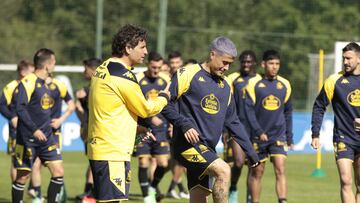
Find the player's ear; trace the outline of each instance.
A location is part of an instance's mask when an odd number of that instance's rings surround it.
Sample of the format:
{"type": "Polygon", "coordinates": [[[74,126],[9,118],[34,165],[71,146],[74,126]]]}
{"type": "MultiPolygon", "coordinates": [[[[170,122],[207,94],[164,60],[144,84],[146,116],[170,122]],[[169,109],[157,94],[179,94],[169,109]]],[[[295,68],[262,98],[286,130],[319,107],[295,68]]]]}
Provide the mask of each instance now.
{"type": "Polygon", "coordinates": [[[125,47],[126,55],[129,55],[131,51],[133,48],[131,48],[131,47],[128,43],[125,47]]]}
{"type": "Polygon", "coordinates": [[[265,68],[265,61],[262,61],[261,63],[261,67],[264,68],[265,68]]]}

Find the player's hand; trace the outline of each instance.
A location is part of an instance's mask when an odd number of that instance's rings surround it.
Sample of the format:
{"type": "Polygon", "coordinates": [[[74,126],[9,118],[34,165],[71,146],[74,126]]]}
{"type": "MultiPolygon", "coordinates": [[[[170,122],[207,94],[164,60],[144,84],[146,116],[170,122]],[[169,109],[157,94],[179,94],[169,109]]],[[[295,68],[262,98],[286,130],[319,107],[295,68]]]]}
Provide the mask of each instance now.
{"type": "Polygon", "coordinates": [[[358,131],[359,133],[360,129],[360,118],[355,118],[354,121],[354,127],[355,131],[358,131]]]}
{"type": "Polygon", "coordinates": [[[318,138],[312,138],[311,146],[315,149],[319,149],[321,145],[320,143],[320,139],[318,138]]]}
{"type": "Polygon", "coordinates": [[[167,130],[168,132],[169,137],[172,138],[173,136],[173,125],[171,124],[169,124],[169,126],[167,130]]]}
{"type": "Polygon", "coordinates": [[[147,131],[145,134],[145,135],[141,142],[151,139],[154,141],[156,141],[156,138],[152,132],[153,131],[147,131]]]}
{"type": "Polygon", "coordinates": [[[53,129],[58,129],[60,126],[62,122],[60,118],[56,118],[58,119],[52,119],[50,125],[53,129]]]}
{"type": "Polygon", "coordinates": [[[42,131],[38,129],[39,130],[36,130],[33,134],[33,135],[37,140],[42,141],[46,141],[47,139],[45,135],[42,131]]]}
{"type": "Polygon", "coordinates": [[[12,118],[11,121],[11,125],[15,128],[17,128],[18,118],[17,116],[16,116],[12,118]]]}
{"type": "Polygon", "coordinates": [[[86,97],[86,93],[84,89],[83,88],[79,90],[76,92],[76,97],[77,99],[81,99],[86,97]]]}
{"type": "Polygon", "coordinates": [[[186,139],[189,143],[194,144],[198,142],[199,140],[199,133],[193,128],[189,129],[188,131],[186,131],[184,135],[186,139]]]}
{"type": "Polygon", "coordinates": [[[268,141],[268,136],[264,133],[259,136],[260,141],[264,142],[268,141]]]}
{"type": "Polygon", "coordinates": [[[163,124],[163,122],[159,117],[155,116],[154,115],[151,119],[151,123],[156,126],[161,126],[159,125],[163,124]]]}

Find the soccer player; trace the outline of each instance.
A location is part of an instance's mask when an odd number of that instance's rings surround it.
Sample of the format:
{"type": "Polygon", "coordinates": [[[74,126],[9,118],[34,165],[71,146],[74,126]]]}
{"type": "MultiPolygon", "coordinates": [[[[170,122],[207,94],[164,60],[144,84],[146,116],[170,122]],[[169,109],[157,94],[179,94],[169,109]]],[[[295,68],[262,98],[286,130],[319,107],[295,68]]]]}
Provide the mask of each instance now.
{"type": "MultiPolygon", "coordinates": [[[[88,121],[89,110],[88,107],[88,100],[90,88],[90,83],[88,85],[76,91],[76,113],[81,123],[81,130],[80,134],[85,146],[85,154],[87,154],[87,145],[88,121]]],[[[101,59],[90,58],[83,61],[84,69],[83,75],[86,80],[90,81],[90,80],[96,69],[101,63],[101,59]]],[[[86,181],[85,185],[84,192],[76,197],[77,199],[82,200],[85,198],[93,198],[94,194],[93,193],[93,179],[91,169],[89,165],[86,172],[86,181]]]]}
{"type": "MultiPolygon", "coordinates": [[[[168,165],[169,153],[169,142],[167,138],[167,134],[168,122],[161,113],[141,121],[142,125],[152,130],[152,132],[156,138],[156,141],[148,140],[136,146],[135,154],[138,158],[139,162],[138,178],[144,199],[144,202],[156,202],[155,192],[158,197],[160,190],[156,191],[158,185],[165,173],[168,165]],[[151,157],[156,158],[156,167],[150,187],[148,181],[148,169],[151,163],[151,157]]],[[[160,54],[156,52],[149,52],[148,58],[147,71],[139,73],[136,76],[142,91],[146,99],[150,100],[157,97],[159,91],[165,89],[169,82],[169,78],[161,76],[160,71],[163,61],[163,60],[160,54]]]]}
{"type": "Polygon", "coordinates": [[[220,203],[227,202],[230,176],[230,166],[216,155],[215,147],[221,137],[221,133],[224,125],[228,127],[236,142],[240,144],[248,156],[250,165],[255,166],[258,164],[258,157],[252,147],[248,136],[243,126],[236,115],[236,109],[231,92],[231,87],[224,77],[224,73],[229,67],[237,55],[237,51],[235,46],[232,41],[224,37],[218,37],[211,42],[208,59],[203,63],[181,68],[177,72],[172,79],[170,88],[171,92],[171,101],[167,107],[162,112],[165,116],[174,126],[173,145],[175,158],[182,165],[186,167],[187,171],[188,187],[190,191],[190,202],[198,203],[203,202],[207,202],[208,195],[213,191],[213,199],[215,203],[220,203]],[[213,185],[213,178],[216,179],[213,185]]]}
{"type": "Polygon", "coordinates": [[[56,60],[54,52],[46,48],[42,48],[35,53],[34,58],[35,72],[22,79],[18,87],[18,94],[16,98],[16,109],[18,117],[18,125],[16,137],[15,166],[17,170],[17,175],[16,179],[13,183],[12,190],[12,202],[18,203],[23,201],[23,196],[24,186],[30,174],[33,163],[36,157],[40,158],[41,162],[49,168],[51,175],[51,180],[47,192],[48,202],[57,202],[61,188],[63,184],[63,178],[64,172],[60,150],[52,134],[51,121],[51,109],[54,104],[54,100],[51,96],[51,91],[44,80],[53,72],[56,60]]]}
{"type": "Polygon", "coordinates": [[[170,69],[170,71],[171,75],[174,75],[177,70],[181,67],[183,66],[183,61],[181,53],[177,51],[175,51],[171,52],[168,56],[168,58],[170,69]]]}
{"type": "MultiPolygon", "coordinates": [[[[17,70],[18,78],[10,82],[4,87],[0,100],[0,113],[8,120],[9,126],[9,133],[7,149],[7,153],[14,158],[15,153],[16,135],[16,130],[18,118],[16,114],[15,105],[15,101],[13,101],[14,96],[18,92],[17,88],[22,78],[29,74],[34,72],[34,65],[26,60],[21,60],[17,65],[17,70]]],[[[15,181],[16,175],[16,170],[13,164],[13,159],[10,169],[10,175],[12,182],[15,181]]]]}
{"type": "Polygon", "coordinates": [[[280,56],[278,52],[273,50],[268,50],[264,52],[261,65],[264,69],[264,73],[263,77],[255,77],[250,79],[246,87],[247,95],[245,107],[246,114],[251,131],[251,138],[254,148],[258,154],[261,162],[260,166],[250,170],[250,175],[248,181],[248,185],[251,195],[252,203],[259,203],[261,190],[261,179],[264,172],[267,157],[270,156],[274,168],[276,179],[276,190],[279,203],[285,203],[287,200],[287,185],[285,171],[285,163],[288,147],[293,144],[292,125],[291,87],[289,81],[278,75],[280,64],[280,56]]]}
{"type": "Polygon", "coordinates": [[[360,128],[359,130],[360,107],[360,46],[352,41],[344,47],[342,51],[343,61],[343,71],[333,74],[326,79],[322,88],[314,103],[312,115],[312,147],[317,150],[320,146],[320,130],[324,114],[327,106],[331,103],[334,111],[334,122],[333,139],[336,162],[340,179],[340,189],[341,199],[343,203],[352,202],[360,202],[360,149],[359,145],[360,141],[360,128]],[[355,197],[352,190],[353,170],[354,168],[356,191],[355,197]]]}
{"type": "Polygon", "coordinates": [[[130,168],[131,153],[134,147],[138,116],[144,118],[156,115],[167,105],[169,97],[167,90],[159,92],[158,97],[152,99],[147,101],[144,96],[134,74],[131,71],[133,66],[142,62],[147,54],[146,39],[146,30],[137,26],[129,25],[125,25],[114,35],[112,45],[112,57],[102,63],[96,70],[91,80],[89,99],[89,104],[88,147],[88,156],[94,180],[94,188],[95,198],[100,202],[117,202],[128,199],[128,195],[131,177],[130,168]]]}
{"type": "MultiPolygon", "coordinates": [[[[234,96],[237,112],[239,119],[243,124],[249,135],[250,135],[250,128],[247,122],[245,108],[245,88],[248,83],[249,79],[256,77],[262,77],[256,73],[256,56],[254,52],[250,50],[245,50],[239,55],[240,68],[239,70],[229,75],[228,77],[230,80],[233,87],[234,96]]],[[[226,155],[225,160],[231,164],[231,183],[229,193],[229,203],[237,203],[238,201],[237,183],[240,177],[241,173],[242,167],[245,161],[245,153],[237,143],[232,139],[228,139],[226,151],[226,155]]],[[[247,194],[247,198],[250,196],[247,194]]]]}

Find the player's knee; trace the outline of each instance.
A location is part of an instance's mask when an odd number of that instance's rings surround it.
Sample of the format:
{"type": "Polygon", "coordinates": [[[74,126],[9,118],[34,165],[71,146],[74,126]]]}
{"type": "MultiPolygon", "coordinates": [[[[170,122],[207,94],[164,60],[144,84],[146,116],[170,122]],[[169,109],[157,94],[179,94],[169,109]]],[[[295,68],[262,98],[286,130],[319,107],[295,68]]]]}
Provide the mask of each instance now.
{"type": "Polygon", "coordinates": [[[157,165],[160,167],[167,168],[168,166],[168,161],[166,160],[162,160],[158,162],[157,161],[157,165]]]}
{"type": "Polygon", "coordinates": [[[275,170],[276,177],[281,177],[285,176],[285,167],[283,166],[281,167],[276,167],[275,170]]]}
{"type": "Polygon", "coordinates": [[[234,161],[234,167],[238,168],[242,168],[242,166],[243,166],[245,162],[244,159],[240,158],[236,158],[234,161]]]}
{"type": "Polygon", "coordinates": [[[340,178],[341,186],[344,188],[352,187],[352,176],[350,175],[342,175],[340,178]]]}
{"type": "Polygon", "coordinates": [[[260,179],[262,176],[264,172],[264,167],[260,166],[259,166],[255,168],[252,168],[250,173],[253,178],[260,179]]]}
{"type": "Polygon", "coordinates": [[[63,177],[64,175],[64,170],[63,165],[61,165],[59,164],[52,168],[52,177],[63,177]]]}
{"type": "Polygon", "coordinates": [[[30,175],[30,171],[18,170],[16,176],[16,182],[20,183],[25,184],[28,179],[30,175]]]}

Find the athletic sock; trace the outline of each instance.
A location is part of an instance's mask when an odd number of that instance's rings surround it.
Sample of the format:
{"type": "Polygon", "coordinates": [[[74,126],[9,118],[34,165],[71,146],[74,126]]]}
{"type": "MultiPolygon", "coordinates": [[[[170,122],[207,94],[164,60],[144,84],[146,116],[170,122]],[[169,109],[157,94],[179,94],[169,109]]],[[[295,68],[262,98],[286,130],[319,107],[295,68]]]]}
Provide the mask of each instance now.
{"type": "Polygon", "coordinates": [[[237,189],[237,185],[239,178],[241,174],[241,168],[234,166],[232,167],[231,168],[231,180],[230,191],[236,191],[237,189]]]}
{"type": "Polygon", "coordinates": [[[172,180],[170,185],[168,191],[169,192],[174,189],[175,189],[175,188],[177,184],[174,180],[172,180]]]}
{"type": "Polygon", "coordinates": [[[287,198],[279,198],[278,201],[278,203],[287,203],[287,198]]]}
{"type": "Polygon", "coordinates": [[[50,181],[50,183],[48,187],[48,191],[47,194],[48,198],[48,202],[58,202],[58,201],[60,198],[60,194],[61,188],[63,185],[63,177],[52,177],[50,181]]]}
{"type": "Polygon", "coordinates": [[[22,203],[23,201],[23,196],[25,185],[17,182],[13,182],[12,189],[12,202],[15,203],[22,203]]]}
{"type": "Polygon", "coordinates": [[[84,192],[87,193],[89,193],[93,191],[93,184],[91,183],[86,183],[85,186],[84,192]]]}
{"type": "Polygon", "coordinates": [[[153,188],[157,188],[157,187],[164,175],[166,171],[166,168],[158,166],[155,171],[154,173],[154,177],[152,182],[151,185],[153,188]]]}
{"type": "Polygon", "coordinates": [[[33,188],[35,191],[36,197],[41,198],[42,196],[41,190],[41,186],[35,186],[37,187],[33,186],[33,188]]]}
{"type": "Polygon", "coordinates": [[[178,183],[177,182],[178,189],[179,187],[179,192],[183,192],[186,193],[185,189],[182,183],[182,182],[178,183]]]}
{"type": "Polygon", "coordinates": [[[148,168],[139,167],[138,174],[138,178],[142,193],[143,197],[149,196],[148,195],[148,189],[149,185],[148,178],[148,172],[147,174],[148,168]]]}

